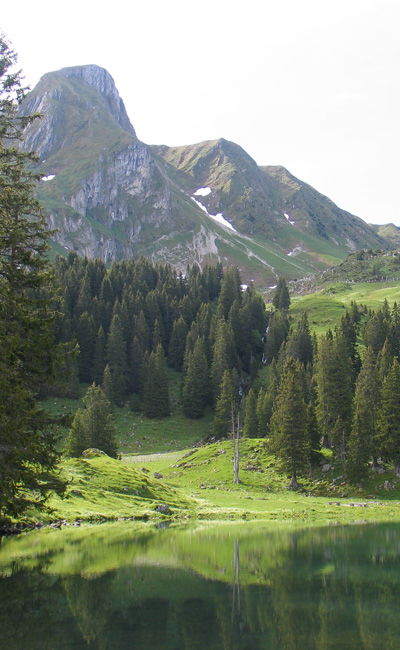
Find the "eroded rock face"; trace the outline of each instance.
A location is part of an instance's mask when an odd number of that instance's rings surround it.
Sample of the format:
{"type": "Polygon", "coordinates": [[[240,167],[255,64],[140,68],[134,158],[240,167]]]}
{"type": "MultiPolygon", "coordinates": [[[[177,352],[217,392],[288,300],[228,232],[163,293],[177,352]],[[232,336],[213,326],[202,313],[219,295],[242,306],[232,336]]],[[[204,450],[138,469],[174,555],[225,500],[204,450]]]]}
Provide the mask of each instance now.
{"type": "Polygon", "coordinates": [[[238,265],[245,282],[254,281],[266,286],[282,273],[276,265],[280,255],[286,275],[289,267],[293,277],[316,270],[312,261],[315,251],[320,265],[318,238],[332,246],[331,254],[340,258],[344,250],[349,251],[360,242],[373,248],[379,239],[368,226],[335,206],[330,201],[290,175],[284,168],[261,168],[240,146],[222,139],[180,147],[148,146],[138,139],[111,75],[98,65],[87,65],[67,68],[46,74],[23,102],[20,110],[23,115],[42,114],[25,131],[24,149],[37,152],[39,159],[37,171],[43,175],[37,194],[47,216],[49,227],[59,230],[54,238],[65,252],[71,250],[91,258],[98,257],[106,262],[143,255],[155,262],[169,263],[184,272],[187,265],[221,262],[238,265]],[[208,190],[193,201],[194,195],[202,188],[208,190]],[[276,247],[271,253],[270,242],[276,247]]]}
{"type": "Polygon", "coordinates": [[[39,186],[39,197],[47,211],[49,227],[58,229],[55,239],[65,250],[74,250],[89,257],[99,257],[108,262],[113,260],[137,255],[136,244],[150,242],[171,232],[176,226],[170,218],[172,211],[170,183],[158,166],[149,148],[137,139],[111,75],[104,69],[94,65],[62,69],[44,76],[35,89],[24,101],[21,112],[25,114],[41,113],[42,118],[36,120],[26,129],[24,148],[36,151],[40,159],[39,169],[46,176],[39,186]]]}
{"type": "Polygon", "coordinates": [[[102,97],[109,109],[111,114],[120,126],[125,130],[135,136],[136,134],[127,114],[124,104],[115,85],[114,80],[107,70],[96,65],[84,65],[86,66],[69,67],[61,69],[61,74],[68,78],[74,77],[82,79],[86,83],[95,89],[102,97]]]}

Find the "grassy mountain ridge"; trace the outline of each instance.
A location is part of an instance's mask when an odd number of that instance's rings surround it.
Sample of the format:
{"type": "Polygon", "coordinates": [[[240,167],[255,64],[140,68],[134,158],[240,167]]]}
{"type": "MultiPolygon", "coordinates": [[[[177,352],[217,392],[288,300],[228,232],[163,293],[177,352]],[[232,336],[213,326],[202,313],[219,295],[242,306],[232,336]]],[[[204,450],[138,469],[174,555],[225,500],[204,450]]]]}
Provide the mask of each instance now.
{"type": "Polygon", "coordinates": [[[115,259],[144,256],[156,261],[169,262],[183,271],[188,264],[216,263],[235,264],[240,268],[245,282],[252,280],[264,290],[281,274],[293,279],[313,274],[343,260],[349,251],[359,248],[387,248],[387,243],[373,228],[334,205],[331,201],[291,175],[283,168],[261,167],[237,144],[221,139],[183,147],[148,146],[138,140],[110,75],[103,69],[93,65],[64,69],[46,74],[23,102],[21,110],[26,114],[39,111],[44,116],[26,130],[26,148],[36,150],[40,158],[37,170],[48,178],[39,184],[38,195],[48,216],[49,226],[60,229],[55,238],[57,251],[66,253],[70,250],[109,262],[115,259]],[[191,198],[200,187],[212,188],[208,196],[196,196],[197,204],[191,198]],[[209,216],[221,214],[233,230],[209,216]]]}

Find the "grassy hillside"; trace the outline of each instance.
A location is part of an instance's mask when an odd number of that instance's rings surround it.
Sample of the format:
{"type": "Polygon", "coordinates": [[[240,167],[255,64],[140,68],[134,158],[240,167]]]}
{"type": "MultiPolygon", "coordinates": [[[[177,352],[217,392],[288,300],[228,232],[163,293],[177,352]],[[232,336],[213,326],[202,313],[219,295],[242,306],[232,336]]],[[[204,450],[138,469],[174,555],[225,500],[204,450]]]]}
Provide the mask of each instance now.
{"type": "MultiPolygon", "coordinates": [[[[400,254],[396,251],[389,252],[377,251],[359,251],[349,255],[343,262],[313,278],[296,283],[291,283],[291,315],[295,322],[305,310],[308,314],[311,328],[318,334],[326,332],[329,328],[333,329],[338,324],[345,309],[350,307],[352,301],[373,309],[381,307],[384,300],[388,301],[390,305],[400,301],[400,254]]],[[[273,295],[270,291],[269,298],[273,295]]]]}
{"type": "MultiPolygon", "coordinates": [[[[63,474],[69,480],[65,499],[54,496],[48,501],[53,513],[41,517],[42,521],[66,520],[66,525],[78,521],[95,521],[119,519],[154,520],[249,520],[318,522],[364,520],[400,520],[400,483],[389,470],[383,474],[372,472],[362,489],[344,482],[339,465],[324,472],[322,465],[314,471],[313,479],[304,477],[301,481],[302,489],[294,492],[288,489],[288,478],[280,469],[275,457],[271,455],[265,440],[243,439],[241,443],[240,485],[233,483],[233,446],[230,440],[219,441],[202,447],[161,454],[123,456],[122,461],[91,453],[85,458],[64,461],[61,466],[63,474]],[[389,493],[384,487],[387,478],[394,488],[389,493]]],[[[321,457],[321,462],[329,461],[330,457],[327,451],[327,457],[321,457]]],[[[30,517],[36,518],[33,512],[30,517]]]]}

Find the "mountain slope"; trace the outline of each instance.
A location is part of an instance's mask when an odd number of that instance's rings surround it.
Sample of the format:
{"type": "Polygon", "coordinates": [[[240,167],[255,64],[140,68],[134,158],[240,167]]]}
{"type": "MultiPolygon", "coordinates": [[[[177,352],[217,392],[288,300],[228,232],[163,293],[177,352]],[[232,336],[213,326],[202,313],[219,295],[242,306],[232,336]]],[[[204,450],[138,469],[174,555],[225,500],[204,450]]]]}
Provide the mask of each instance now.
{"type": "Polygon", "coordinates": [[[107,71],[94,65],[69,68],[46,74],[22,103],[22,113],[40,112],[43,116],[26,129],[25,147],[38,153],[40,160],[38,171],[44,175],[37,192],[47,214],[50,227],[59,229],[54,242],[55,249],[64,254],[70,250],[107,261],[143,255],[155,261],[169,262],[183,271],[188,264],[222,263],[238,265],[246,282],[252,279],[262,288],[282,274],[289,278],[301,277],[341,261],[351,249],[363,247],[385,247],[384,240],[362,221],[335,206],[331,201],[292,176],[282,168],[262,168],[238,145],[223,139],[184,147],[148,146],[138,139],[112,78],[107,71]]]}

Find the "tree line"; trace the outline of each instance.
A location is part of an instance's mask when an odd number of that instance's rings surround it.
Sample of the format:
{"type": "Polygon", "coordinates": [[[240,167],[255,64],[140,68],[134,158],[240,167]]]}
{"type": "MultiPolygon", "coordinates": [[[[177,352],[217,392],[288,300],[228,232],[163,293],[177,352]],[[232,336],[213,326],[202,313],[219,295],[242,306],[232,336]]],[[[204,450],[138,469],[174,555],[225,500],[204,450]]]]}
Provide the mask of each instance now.
{"type": "Polygon", "coordinates": [[[107,453],[116,454],[110,410],[112,403],[142,410],[149,417],[164,417],[170,413],[167,366],[181,373],[181,407],[188,418],[201,418],[209,408],[214,413],[214,437],[229,435],[233,422],[243,422],[243,435],[265,437],[296,485],[298,476],[319,461],[321,445],[329,447],[351,481],[362,481],[371,462],[375,469],[380,461],[392,463],[400,473],[400,363],[400,309],[385,302],[378,311],[352,304],[335,329],[318,338],[311,334],[306,313],[294,328],[290,316],[290,298],[285,280],[279,279],[270,313],[253,287],[243,288],[237,267],[188,267],[185,274],[178,273],[168,265],[154,264],[144,259],[116,262],[108,269],[103,262],[79,257],[73,252],[65,258],[58,256],[52,267],[47,256],[50,232],[33,191],[39,177],[30,170],[36,156],[19,149],[25,127],[38,116],[20,116],[17,109],[25,93],[19,72],[15,72],[16,56],[4,37],[0,37],[0,393],[0,519],[23,512],[31,505],[41,506],[52,489],[62,494],[66,484],[57,474],[58,453],[54,422],[39,406],[37,398],[53,391],[77,397],[79,381],[92,384],[85,399],[85,409],[78,412],[68,442],[68,453],[79,454],[82,446],[107,445],[107,453]],[[105,428],[100,434],[94,423],[102,421],[105,428]],[[360,358],[360,339],[366,352],[360,358]]]}
{"type": "Polygon", "coordinates": [[[244,422],[244,433],[249,436],[266,436],[272,449],[280,458],[294,485],[297,483],[297,475],[309,470],[320,461],[319,450],[323,447],[332,449],[334,461],[340,464],[347,479],[358,484],[367,477],[369,467],[378,468],[379,462],[394,464],[396,474],[400,472],[400,404],[398,398],[400,391],[400,312],[396,302],[391,309],[386,299],[379,310],[371,310],[353,302],[336,327],[318,338],[311,334],[306,312],[300,319],[296,327],[290,327],[289,312],[285,309],[277,309],[270,318],[265,347],[266,366],[265,380],[252,387],[247,395],[244,422]]]}
{"type": "Polygon", "coordinates": [[[89,260],[72,253],[66,258],[58,257],[55,263],[55,272],[62,290],[56,327],[56,339],[58,343],[76,340],[79,347],[79,356],[71,359],[69,385],[61,389],[76,397],[79,381],[101,385],[109,401],[119,406],[127,404],[143,411],[147,417],[162,417],[170,414],[167,366],[182,373],[181,402],[184,413],[190,418],[201,418],[207,409],[216,407],[222,388],[222,381],[225,371],[237,393],[241,384],[255,377],[263,354],[263,340],[268,320],[264,302],[251,285],[243,291],[239,272],[236,266],[223,270],[221,265],[200,269],[196,266],[188,267],[185,274],[178,273],[168,265],[154,264],[143,258],[113,263],[109,269],[100,260],[89,260]]]}

